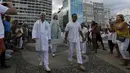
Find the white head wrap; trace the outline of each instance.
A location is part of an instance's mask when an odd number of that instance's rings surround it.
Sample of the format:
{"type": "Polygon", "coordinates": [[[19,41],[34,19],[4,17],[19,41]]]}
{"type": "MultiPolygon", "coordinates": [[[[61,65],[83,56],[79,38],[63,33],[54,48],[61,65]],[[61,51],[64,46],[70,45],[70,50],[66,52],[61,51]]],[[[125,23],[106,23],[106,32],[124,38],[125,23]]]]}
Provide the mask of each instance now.
{"type": "Polygon", "coordinates": [[[59,26],[59,21],[57,20],[52,19],[55,18],[53,17],[57,15],[58,17],[57,13],[54,13],[52,16],[51,22],[51,26],[53,23],[58,23],[59,26]]]}
{"type": "Polygon", "coordinates": [[[53,19],[54,17],[55,15],[56,17],[57,13],[54,13],[52,16],[52,20],[55,20],[53,19]]]}
{"type": "Polygon", "coordinates": [[[46,17],[46,12],[41,12],[40,15],[45,15],[46,17]]]}

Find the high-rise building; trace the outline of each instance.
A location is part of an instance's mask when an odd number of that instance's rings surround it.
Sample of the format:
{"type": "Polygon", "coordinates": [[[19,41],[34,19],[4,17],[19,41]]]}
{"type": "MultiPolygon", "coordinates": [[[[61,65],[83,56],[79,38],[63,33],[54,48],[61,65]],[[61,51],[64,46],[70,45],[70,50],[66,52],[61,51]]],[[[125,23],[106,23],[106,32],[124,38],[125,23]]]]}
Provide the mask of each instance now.
{"type": "Polygon", "coordinates": [[[60,23],[64,25],[64,28],[68,22],[69,21],[71,21],[71,16],[74,12],[75,13],[78,15],[78,22],[83,23],[81,22],[85,22],[88,26],[91,22],[91,21],[95,21],[100,25],[98,26],[103,26],[108,19],[109,21],[110,15],[110,9],[108,8],[104,8],[104,4],[103,4],[102,0],[99,0],[95,2],[94,0],[64,0],[63,2],[63,6],[59,12],[58,12],[60,20],[59,18],[59,20],[64,22],[60,23]]]}
{"type": "MultiPolygon", "coordinates": [[[[67,20],[70,21],[71,21],[71,17],[73,13],[76,13],[78,17],[78,20],[77,21],[81,23],[83,22],[83,13],[82,0],[64,0],[63,3],[63,9],[64,15],[67,14],[67,15],[67,20]]],[[[63,15],[63,21],[66,20],[66,19],[64,19],[65,18],[66,18],[66,16],[64,16],[63,15]]],[[[68,22],[67,21],[67,23],[68,23],[68,22]]]]}
{"type": "Polygon", "coordinates": [[[60,9],[58,13],[59,17],[59,21],[61,21],[61,26],[62,24],[64,29],[65,28],[67,23],[70,21],[71,21],[71,17],[73,13],[76,13],[78,17],[78,20],[77,21],[81,23],[83,22],[83,11],[82,0],[63,0],[63,8],[60,9]],[[63,21],[63,22],[62,23],[62,21],[63,21]]]}
{"type": "MultiPolygon", "coordinates": [[[[63,16],[67,14],[65,14],[64,15],[63,8],[64,7],[60,8],[57,14],[58,14],[58,17],[59,23],[62,29],[65,29],[66,24],[65,26],[65,24],[68,22],[68,18],[67,20],[66,18],[67,22],[63,24],[64,20],[63,22],[63,16]]],[[[69,15],[67,15],[67,16],[68,16],[69,15]]],[[[62,31],[63,31],[64,30],[62,30],[62,31]]]]}
{"type": "Polygon", "coordinates": [[[93,3],[91,2],[83,2],[83,11],[84,21],[89,25],[91,22],[92,21],[94,20],[94,16],[93,7],[93,3]]]}
{"type": "Polygon", "coordinates": [[[17,20],[22,23],[28,24],[29,25],[33,25],[35,21],[39,18],[39,14],[42,12],[46,12],[46,18],[49,22],[51,20],[52,8],[52,0],[13,0],[13,3],[16,8],[18,11],[18,15],[13,15],[12,17],[16,20],[17,20]]]}
{"type": "Polygon", "coordinates": [[[71,15],[74,13],[76,13],[78,17],[78,20],[76,20],[80,23],[84,22],[83,13],[83,0],[68,0],[69,2],[68,1],[69,5],[68,4],[69,8],[69,16],[70,14],[69,18],[71,21],[71,15]]]}
{"type": "Polygon", "coordinates": [[[102,26],[104,23],[104,7],[103,3],[99,3],[95,2],[93,4],[94,16],[94,21],[95,21],[100,25],[98,26],[102,26]]]}
{"type": "Polygon", "coordinates": [[[109,18],[110,20],[111,16],[110,8],[104,8],[104,20],[105,24],[108,24],[109,22],[109,18]]]}

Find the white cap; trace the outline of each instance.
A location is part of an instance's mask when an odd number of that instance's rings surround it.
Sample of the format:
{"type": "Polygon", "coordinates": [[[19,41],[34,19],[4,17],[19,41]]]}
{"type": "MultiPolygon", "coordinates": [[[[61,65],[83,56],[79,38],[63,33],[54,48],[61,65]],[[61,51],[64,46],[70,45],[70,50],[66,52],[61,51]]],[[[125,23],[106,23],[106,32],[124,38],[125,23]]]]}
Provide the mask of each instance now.
{"type": "Polygon", "coordinates": [[[46,15],[46,12],[41,12],[40,15],[46,15]]]}

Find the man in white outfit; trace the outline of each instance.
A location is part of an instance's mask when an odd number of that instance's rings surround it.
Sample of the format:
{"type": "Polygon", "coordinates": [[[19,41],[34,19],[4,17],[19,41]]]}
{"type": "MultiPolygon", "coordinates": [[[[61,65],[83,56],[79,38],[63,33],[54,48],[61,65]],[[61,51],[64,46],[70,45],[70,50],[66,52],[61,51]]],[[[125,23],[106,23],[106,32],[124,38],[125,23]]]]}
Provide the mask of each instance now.
{"type": "MultiPolygon", "coordinates": [[[[87,46],[86,41],[84,43],[81,36],[80,37],[80,46],[82,54],[86,54],[87,52],[87,46]]],[[[85,38],[86,40],[87,37],[87,33],[88,31],[86,27],[85,28],[85,23],[83,23],[85,22],[81,23],[81,30],[83,34],[83,35],[85,38]]]]}
{"type": "Polygon", "coordinates": [[[83,36],[83,32],[82,34],[80,23],[77,22],[77,14],[72,14],[72,22],[69,22],[66,27],[65,30],[66,31],[65,36],[65,42],[66,44],[68,39],[69,43],[69,55],[68,59],[70,63],[72,63],[73,51],[74,48],[76,48],[77,57],[77,61],[80,69],[84,71],[85,71],[85,69],[82,65],[83,63],[81,54],[80,41],[80,35],[78,34],[81,34],[83,42],[84,41],[85,41],[84,37],[83,36]]]}
{"type": "Polygon", "coordinates": [[[45,14],[43,11],[40,15],[40,19],[35,22],[33,27],[32,34],[32,40],[33,38],[35,42],[36,40],[36,50],[38,53],[39,57],[41,60],[44,66],[44,67],[47,72],[50,72],[50,69],[48,65],[49,65],[48,52],[48,43],[50,43],[51,38],[51,34],[50,29],[51,31],[50,26],[50,25],[45,19],[45,14]]]}

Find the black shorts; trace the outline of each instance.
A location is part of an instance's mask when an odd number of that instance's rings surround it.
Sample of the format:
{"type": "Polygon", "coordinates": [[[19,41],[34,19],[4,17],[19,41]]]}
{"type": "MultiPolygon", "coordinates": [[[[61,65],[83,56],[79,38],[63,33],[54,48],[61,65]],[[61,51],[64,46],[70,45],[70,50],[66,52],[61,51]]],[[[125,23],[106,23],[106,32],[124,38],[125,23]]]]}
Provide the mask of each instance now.
{"type": "Polygon", "coordinates": [[[97,35],[96,38],[97,41],[102,42],[102,40],[101,35],[97,35]]]}
{"type": "Polygon", "coordinates": [[[127,51],[130,53],[130,41],[129,44],[127,51]]]}
{"type": "Polygon", "coordinates": [[[108,43],[109,47],[114,47],[114,42],[113,44],[112,40],[108,40],[108,43]]]}

